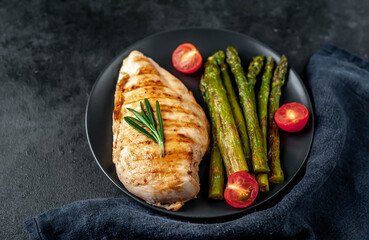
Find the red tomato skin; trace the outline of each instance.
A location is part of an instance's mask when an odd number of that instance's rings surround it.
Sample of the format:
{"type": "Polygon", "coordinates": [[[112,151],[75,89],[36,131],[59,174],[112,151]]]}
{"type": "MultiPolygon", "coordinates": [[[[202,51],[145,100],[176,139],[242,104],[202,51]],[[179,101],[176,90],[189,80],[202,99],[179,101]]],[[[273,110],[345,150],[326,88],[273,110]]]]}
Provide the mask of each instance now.
{"type": "Polygon", "coordinates": [[[254,177],[251,174],[241,171],[233,173],[229,176],[226,188],[224,193],[224,197],[227,203],[233,207],[238,208],[245,208],[251,205],[257,197],[259,189],[258,184],[254,177]],[[247,190],[247,188],[251,190],[249,198],[242,202],[235,198],[239,196],[239,192],[233,190],[228,186],[234,184],[238,186],[240,183],[246,185],[242,187],[247,190]]]}
{"type": "Polygon", "coordinates": [[[300,103],[292,102],[293,103],[288,103],[281,106],[276,112],[274,118],[276,123],[279,128],[287,132],[297,132],[302,130],[306,125],[308,121],[309,117],[309,113],[306,107],[300,103]],[[287,111],[293,111],[293,112],[296,116],[296,117],[292,119],[287,117],[286,115],[287,111]]]}
{"type": "Polygon", "coordinates": [[[183,73],[187,73],[188,74],[193,73],[200,69],[202,62],[203,61],[202,56],[195,46],[193,44],[189,43],[183,43],[178,46],[174,51],[172,55],[172,63],[175,68],[179,71],[183,73]],[[195,53],[192,60],[191,58],[191,61],[192,65],[188,68],[182,66],[181,57],[181,52],[186,50],[189,51],[195,51],[195,53]]]}

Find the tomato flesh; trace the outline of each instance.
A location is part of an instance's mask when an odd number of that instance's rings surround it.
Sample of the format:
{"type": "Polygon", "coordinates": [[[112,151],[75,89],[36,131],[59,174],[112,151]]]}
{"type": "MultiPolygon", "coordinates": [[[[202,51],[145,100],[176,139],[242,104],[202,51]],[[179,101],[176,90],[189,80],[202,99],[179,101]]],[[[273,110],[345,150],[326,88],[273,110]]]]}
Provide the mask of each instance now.
{"type": "Polygon", "coordinates": [[[202,63],[202,57],[200,53],[194,45],[190,43],[184,43],[180,45],[174,50],[174,51],[172,55],[172,62],[174,67],[179,71],[185,73],[192,73],[196,71],[201,67],[202,63]]]}
{"type": "Polygon", "coordinates": [[[294,102],[292,103],[288,103],[283,105],[276,111],[275,116],[275,121],[279,128],[280,128],[285,131],[290,132],[297,132],[303,129],[307,123],[307,122],[309,118],[309,113],[306,107],[303,105],[299,103],[294,102]]]}
{"type": "Polygon", "coordinates": [[[224,193],[224,197],[227,203],[236,208],[244,208],[252,204],[256,198],[258,194],[258,190],[259,190],[257,182],[251,174],[241,171],[240,172],[236,172],[230,175],[228,179],[227,185],[224,193]]]}

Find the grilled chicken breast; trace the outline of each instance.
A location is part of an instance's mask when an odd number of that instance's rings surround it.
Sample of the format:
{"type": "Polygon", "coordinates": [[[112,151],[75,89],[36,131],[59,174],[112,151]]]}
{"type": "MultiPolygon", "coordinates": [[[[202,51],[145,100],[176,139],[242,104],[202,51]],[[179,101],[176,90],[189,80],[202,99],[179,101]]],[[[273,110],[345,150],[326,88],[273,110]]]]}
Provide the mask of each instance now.
{"type": "Polygon", "coordinates": [[[209,146],[209,124],[203,110],[196,102],[192,94],[181,81],[159,66],[156,62],[137,51],[132,51],[124,61],[120,71],[115,94],[115,106],[113,116],[113,161],[116,167],[117,175],[128,191],[152,205],[176,211],[186,202],[196,197],[200,189],[198,171],[198,167],[202,158],[209,146]],[[159,101],[163,120],[166,156],[161,157],[161,151],[158,144],[126,123],[122,117],[134,115],[126,108],[131,108],[141,112],[139,103],[146,98],[150,101],[156,119],[155,104],[156,100],[159,101]]]}

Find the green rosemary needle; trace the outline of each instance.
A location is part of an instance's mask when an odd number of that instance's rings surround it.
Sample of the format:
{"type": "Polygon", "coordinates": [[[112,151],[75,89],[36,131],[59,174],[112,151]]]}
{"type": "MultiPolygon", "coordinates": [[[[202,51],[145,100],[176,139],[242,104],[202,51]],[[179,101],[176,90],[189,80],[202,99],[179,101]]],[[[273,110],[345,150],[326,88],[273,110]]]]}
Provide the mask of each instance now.
{"type": "Polygon", "coordinates": [[[128,116],[123,118],[129,125],[135,129],[148,137],[160,145],[161,153],[162,158],[165,154],[164,141],[164,135],[163,124],[161,114],[160,106],[158,101],[156,101],[156,113],[157,117],[158,127],[156,127],[156,123],[153,114],[149,101],[145,97],[144,102],[147,114],[145,112],[141,101],[140,103],[141,113],[140,113],[133,109],[129,108],[126,109],[130,111],[136,116],[136,118],[128,116]],[[144,129],[145,126],[148,130],[144,129]]]}

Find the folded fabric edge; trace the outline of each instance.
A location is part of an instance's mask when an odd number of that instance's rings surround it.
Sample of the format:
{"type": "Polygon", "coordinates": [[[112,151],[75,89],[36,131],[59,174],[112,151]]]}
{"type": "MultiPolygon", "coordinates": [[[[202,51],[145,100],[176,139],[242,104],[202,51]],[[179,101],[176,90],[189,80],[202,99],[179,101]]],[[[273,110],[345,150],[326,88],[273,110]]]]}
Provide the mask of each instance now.
{"type": "Polygon", "coordinates": [[[33,240],[36,239],[42,239],[40,235],[36,220],[34,219],[36,218],[32,218],[25,221],[24,220],[24,225],[26,229],[27,230],[29,235],[29,239],[33,240]]]}
{"type": "Polygon", "coordinates": [[[357,66],[368,71],[369,71],[369,62],[354,54],[353,54],[345,49],[330,43],[325,43],[317,53],[317,54],[326,55],[330,55],[338,58],[342,61],[344,61],[355,64],[357,66]]]}

